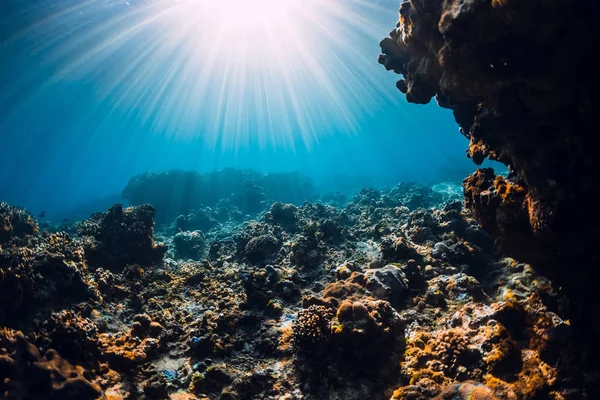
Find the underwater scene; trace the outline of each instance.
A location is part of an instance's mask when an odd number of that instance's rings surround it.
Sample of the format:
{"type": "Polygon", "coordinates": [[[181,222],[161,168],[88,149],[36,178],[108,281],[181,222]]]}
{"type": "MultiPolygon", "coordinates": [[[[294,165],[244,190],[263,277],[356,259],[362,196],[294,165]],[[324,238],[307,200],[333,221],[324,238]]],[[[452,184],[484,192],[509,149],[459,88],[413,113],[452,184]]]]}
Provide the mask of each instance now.
{"type": "Polygon", "coordinates": [[[597,191],[599,82],[595,52],[599,38],[600,3],[593,0],[143,0],[1,0],[0,5],[0,400],[600,400],[600,317],[597,191]]]}

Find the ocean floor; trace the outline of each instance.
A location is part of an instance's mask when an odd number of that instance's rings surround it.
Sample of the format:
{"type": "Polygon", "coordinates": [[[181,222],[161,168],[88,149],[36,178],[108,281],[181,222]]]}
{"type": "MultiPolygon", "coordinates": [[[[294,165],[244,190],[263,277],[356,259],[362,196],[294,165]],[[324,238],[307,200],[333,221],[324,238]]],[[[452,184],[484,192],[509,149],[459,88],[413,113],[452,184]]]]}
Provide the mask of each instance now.
{"type": "Polygon", "coordinates": [[[146,205],[127,207],[117,205],[84,221],[54,225],[41,223],[26,211],[6,204],[0,205],[0,377],[0,399],[279,399],[585,399],[585,377],[577,372],[569,321],[560,317],[565,298],[549,281],[536,275],[530,267],[498,253],[493,242],[479,227],[464,208],[460,185],[450,183],[433,186],[406,182],[386,190],[364,189],[353,195],[333,194],[294,205],[274,200],[265,189],[257,203],[249,207],[248,198],[227,191],[210,206],[198,207],[177,215],[146,205]]]}

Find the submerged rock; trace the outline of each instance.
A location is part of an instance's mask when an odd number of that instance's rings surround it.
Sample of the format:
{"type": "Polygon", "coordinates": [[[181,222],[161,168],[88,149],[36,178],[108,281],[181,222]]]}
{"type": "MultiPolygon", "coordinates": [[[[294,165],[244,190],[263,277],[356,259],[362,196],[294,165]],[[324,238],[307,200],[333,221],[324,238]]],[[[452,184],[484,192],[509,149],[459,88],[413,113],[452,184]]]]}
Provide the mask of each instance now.
{"type": "Polygon", "coordinates": [[[75,367],[65,360],[54,350],[50,350],[44,355],[19,332],[3,330],[0,334],[0,345],[8,354],[0,354],[0,371],[3,378],[0,382],[0,389],[3,399],[12,400],[23,399],[27,400],[32,399],[48,400],[55,399],[78,400],[102,400],[106,399],[100,387],[90,382],[84,377],[85,371],[80,367],[75,367]]]}
{"type": "MultiPolygon", "coordinates": [[[[232,214],[235,208],[243,213],[255,214],[263,211],[267,205],[267,200],[288,203],[301,204],[316,197],[314,188],[309,179],[298,173],[282,173],[262,174],[252,171],[226,168],[206,174],[202,174],[194,171],[177,170],[160,172],[149,172],[133,177],[122,192],[122,198],[134,205],[151,204],[158,210],[157,219],[158,224],[170,223],[180,215],[188,215],[206,207],[226,206],[232,214]]],[[[208,230],[208,226],[186,226],[181,230],[208,230]]]]}
{"type": "Polygon", "coordinates": [[[105,213],[95,214],[92,219],[84,222],[80,230],[80,235],[87,236],[91,239],[85,243],[86,258],[92,266],[107,268],[113,270],[121,270],[126,266],[132,264],[150,265],[160,263],[167,249],[165,245],[153,242],[155,209],[149,205],[125,208],[121,205],[114,205],[105,213]]]}
{"type": "Polygon", "coordinates": [[[590,249],[594,247],[600,216],[595,210],[599,138],[593,134],[597,129],[597,111],[600,107],[600,79],[594,66],[594,51],[598,34],[597,22],[600,10],[596,1],[565,2],[560,0],[428,1],[406,0],[401,2],[397,27],[381,43],[382,54],[378,60],[386,68],[404,76],[396,85],[410,103],[427,104],[434,98],[439,106],[452,110],[460,131],[470,142],[467,154],[479,166],[487,158],[504,164],[508,169],[506,177],[490,168],[479,169],[463,181],[466,205],[481,226],[509,256],[528,263],[552,279],[570,293],[571,315],[587,351],[599,348],[595,344],[600,328],[598,321],[587,316],[599,313],[600,303],[595,295],[598,278],[599,253],[590,249]]]}
{"type": "Polygon", "coordinates": [[[260,263],[270,261],[277,252],[281,246],[280,242],[274,235],[266,234],[250,239],[245,247],[245,255],[248,260],[255,263],[260,263]]]}
{"type": "Polygon", "coordinates": [[[400,268],[394,265],[388,265],[379,269],[369,270],[365,272],[366,284],[366,288],[376,297],[387,300],[391,303],[395,305],[399,304],[408,294],[408,279],[400,268]]]}
{"type": "Polygon", "coordinates": [[[205,248],[205,235],[200,231],[195,231],[191,232],[178,232],[173,238],[173,243],[176,257],[178,258],[185,259],[200,260],[201,257],[205,248]]]}

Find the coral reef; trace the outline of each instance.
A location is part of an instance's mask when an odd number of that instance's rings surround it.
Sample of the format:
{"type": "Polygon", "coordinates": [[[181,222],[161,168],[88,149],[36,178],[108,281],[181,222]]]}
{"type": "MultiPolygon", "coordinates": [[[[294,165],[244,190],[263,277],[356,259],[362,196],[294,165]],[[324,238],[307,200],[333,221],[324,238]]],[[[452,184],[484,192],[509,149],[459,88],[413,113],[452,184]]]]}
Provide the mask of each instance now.
{"type": "Polygon", "coordinates": [[[25,239],[16,239],[0,247],[0,324],[15,327],[26,324],[29,318],[41,311],[47,312],[56,307],[96,297],[97,293],[87,268],[83,248],[68,235],[64,233],[44,234],[31,236],[25,239]]]}
{"type": "Polygon", "coordinates": [[[25,210],[11,206],[6,203],[0,203],[0,244],[6,243],[15,237],[21,237],[35,234],[38,229],[37,223],[33,217],[25,210]]]}
{"type": "Polygon", "coordinates": [[[275,201],[254,218],[232,219],[234,209],[202,208],[184,215],[186,221],[194,221],[194,213],[219,222],[205,231],[176,230],[178,215],[157,229],[156,237],[171,246],[166,253],[155,244],[151,206],[127,208],[116,206],[77,225],[72,235],[35,230],[13,235],[0,248],[0,273],[3,278],[0,293],[0,387],[3,398],[138,399],[142,400],[177,399],[427,399],[572,400],[597,397],[598,370],[590,370],[587,357],[578,351],[578,337],[565,311],[567,297],[548,280],[537,275],[532,268],[493,250],[492,242],[460,202],[423,185],[403,184],[390,189],[362,191],[342,207],[308,202],[300,206],[275,201]]]}
{"type": "Polygon", "coordinates": [[[41,399],[105,400],[106,398],[98,386],[88,381],[85,377],[86,372],[79,366],[75,367],[65,360],[54,350],[50,350],[43,356],[35,346],[28,342],[21,332],[4,329],[0,331],[0,375],[3,379],[0,383],[0,391],[3,399],[12,400],[22,399],[26,400],[41,399]]]}

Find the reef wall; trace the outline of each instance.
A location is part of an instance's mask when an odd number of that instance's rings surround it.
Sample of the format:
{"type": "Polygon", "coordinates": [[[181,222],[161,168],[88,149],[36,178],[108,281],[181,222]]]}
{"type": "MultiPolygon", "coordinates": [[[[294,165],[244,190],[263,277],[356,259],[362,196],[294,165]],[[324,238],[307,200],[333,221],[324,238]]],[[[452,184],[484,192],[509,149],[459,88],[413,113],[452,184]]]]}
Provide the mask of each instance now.
{"type": "Polygon", "coordinates": [[[510,256],[529,263],[568,290],[582,321],[596,306],[595,296],[587,296],[597,280],[598,252],[593,249],[600,216],[595,210],[598,136],[596,114],[600,104],[596,95],[600,85],[593,58],[598,36],[597,21],[599,6],[596,1],[520,0],[410,0],[401,3],[397,27],[381,42],[382,54],[379,60],[386,68],[404,76],[396,85],[409,102],[423,104],[435,98],[440,106],[452,110],[461,132],[471,141],[467,154],[478,166],[487,158],[499,161],[508,166],[508,177],[498,176],[490,169],[480,169],[464,181],[466,204],[478,222],[510,256]]]}

